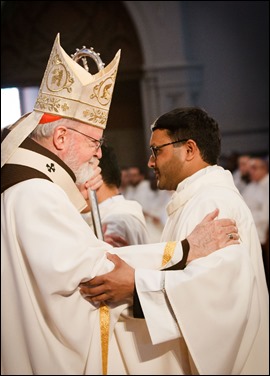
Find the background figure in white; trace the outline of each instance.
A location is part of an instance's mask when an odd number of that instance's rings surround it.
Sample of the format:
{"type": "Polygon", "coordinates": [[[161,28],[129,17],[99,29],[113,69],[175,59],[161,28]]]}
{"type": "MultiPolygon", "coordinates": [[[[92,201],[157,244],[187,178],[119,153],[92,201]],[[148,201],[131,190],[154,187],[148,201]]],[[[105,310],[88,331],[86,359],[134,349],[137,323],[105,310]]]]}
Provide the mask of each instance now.
{"type": "Polygon", "coordinates": [[[237,169],[233,172],[233,176],[234,182],[240,193],[244,192],[243,191],[249,183],[250,181],[249,169],[250,155],[246,154],[242,154],[244,155],[239,155],[237,159],[237,169]]]}
{"type": "Polygon", "coordinates": [[[157,187],[157,183],[156,178],[152,170],[151,170],[149,174],[149,189],[146,195],[145,203],[143,209],[146,221],[146,223],[150,239],[150,242],[159,242],[168,216],[167,215],[166,207],[171,198],[173,191],[161,190],[157,187]]]}
{"type": "Polygon", "coordinates": [[[267,160],[261,157],[251,157],[249,164],[249,172],[251,181],[242,193],[244,199],[251,211],[257,228],[259,238],[262,245],[263,256],[266,275],[267,283],[269,282],[269,165],[267,160]]]}
{"type": "MultiPolygon", "coordinates": [[[[129,245],[140,244],[149,244],[149,239],[142,207],[138,202],[125,199],[119,190],[121,182],[121,172],[114,149],[106,145],[102,145],[102,157],[100,161],[101,172],[103,183],[100,188],[96,191],[97,200],[99,204],[99,211],[102,225],[106,225],[106,231],[104,235],[114,234],[123,237],[129,245]]],[[[89,225],[93,228],[92,218],[89,206],[86,212],[82,213],[83,217],[89,225]]],[[[117,246],[115,242],[113,246],[117,246]]]]}
{"type": "Polygon", "coordinates": [[[149,180],[145,179],[145,175],[141,168],[137,166],[130,166],[128,170],[129,182],[129,184],[126,189],[124,194],[126,199],[139,201],[138,202],[142,205],[143,209],[147,199],[146,197],[146,193],[150,190],[149,184],[149,180]]]}
{"type": "Polygon", "coordinates": [[[129,168],[129,185],[125,192],[125,197],[128,199],[138,201],[142,206],[148,231],[150,242],[159,242],[167,217],[166,206],[170,199],[171,195],[170,191],[161,190],[157,189],[156,179],[152,172],[149,174],[150,178],[146,179],[142,170],[137,166],[133,166],[129,168]]]}
{"type": "Polygon", "coordinates": [[[124,196],[125,195],[127,187],[128,187],[130,183],[129,180],[129,168],[126,166],[122,167],[121,168],[121,183],[119,188],[120,194],[121,192],[124,196]]]}

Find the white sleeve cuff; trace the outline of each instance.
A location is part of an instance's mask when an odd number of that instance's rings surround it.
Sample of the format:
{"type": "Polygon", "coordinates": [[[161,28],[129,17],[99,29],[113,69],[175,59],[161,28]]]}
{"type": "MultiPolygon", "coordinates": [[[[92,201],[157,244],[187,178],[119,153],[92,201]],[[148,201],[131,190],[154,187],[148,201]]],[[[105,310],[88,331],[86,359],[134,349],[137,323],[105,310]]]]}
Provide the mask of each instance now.
{"type": "MultiPolygon", "coordinates": [[[[165,284],[165,275],[169,272],[145,269],[135,269],[135,277],[136,289],[148,328],[150,335],[153,344],[161,343],[170,340],[178,338],[181,336],[178,326],[174,318],[174,316],[164,288],[165,284]]],[[[181,242],[176,248],[172,259],[175,263],[181,260],[183,252],[182,251],[181,242]]]]}

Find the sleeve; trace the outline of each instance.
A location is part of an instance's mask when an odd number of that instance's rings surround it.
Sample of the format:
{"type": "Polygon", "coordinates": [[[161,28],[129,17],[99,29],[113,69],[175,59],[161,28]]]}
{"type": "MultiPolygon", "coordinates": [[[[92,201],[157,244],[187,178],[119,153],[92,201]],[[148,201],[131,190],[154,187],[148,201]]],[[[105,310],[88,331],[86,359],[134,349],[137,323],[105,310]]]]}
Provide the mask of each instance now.
{"type": "Polygon", "coordinates": [[[243,366],[256,340],[257,333],[262,331],[260,322],[263,318],[260,299],[262,285],[257,270],[258,256],[260,252],[257,236],[253,229],[249,214],[244,205],[230,193],[222,190],[215,192],[209,190],[202,198],[200,195],[186,206],[181,218],[174,218],[182,232],[176,235],[186,237],[210,210],[218,207],[220,211],[219,218],[227,217],[236,219],[242,243],[237,245],[228,246],[209,255],[193,261],[187,265],[185,269],[180,271],[160,272],[153,271],[149,273],[139,269],[135,274],[137,291],[153,345],[165,342],[177,336],[184,338],[191,356],[199,374],[240,374],[243,366]]]}
{"type": "Polygon", "coordinates": [[[245,335],[245,345],[247,349],[251,347],[259,327],[260,318],[258,314],[258,298],[254,278],[253,269],[244,246],[235,245],[227,247],[215,252],[209,257],[194,260],[183,271],[156,271],[146,272],[142,270],[137,270],[135,275],[138,294],[153,345],[183,336],[189,345],[189,350],[200,374],[208,374],[214,368],[216,374],[231,374],[231,368],[235,361],[236,354],[232,349],[239,348],[245,335]],[[248,338],[245,334],[247,323],[247,317],[253,317],[249,321],[248,338]],[[226,338],[220,350],[220,338],[226,338]]]}
{"type": "MultiPolygon", "coordinates": [[[[183,251],[183,256],[181,260],[177,263],[173,265],[162,270],[166,271],[171,270],[182,270],[185,268],[190,248],[187,239],[186,239],[181,242],[183,251]]],[[[133,314],[134,318],[144,318],[143,310],[142,309],[135,284],[134,290],[133,301],[133,314]]]]}
{"type": "Polygon", "coordinates": [[[144,309],[140,311],[138,304],[136,307],[136,314],[143,314],[145,318],[153,344],[156,344],[178,338],[182,335],[181,334],[167,298],[165,291],[165,272],[163,271],[136,269],[135,272],[135,277],[136,289],[140,303],[144,309]]]}
{"type": "Polygon", "coordinates": [[[182,270],[185,268],[189,250],[189,244],[186,239],[181,242],[182,250],[182,259],[177,263],[167,267],[160,271],[136,269],[135,272],[135,281],[136,287],[134,295],[134,306],[133,313],[136,318],[140,317],[141,319],[145,315],[150,334],[153,342],[163,342],[165,337],[166,340],[178,339],[181,335],[178,325],[168,300],[165,288],[165,271],[182,270]],[[141,299],[143,306],[143,311],[140,304],[140,303],[141,299]],[[137,289],[138,289],[139,295],[138,297],[137,289]],[[157,332],[156,328],[160,328],[157,332]]]}

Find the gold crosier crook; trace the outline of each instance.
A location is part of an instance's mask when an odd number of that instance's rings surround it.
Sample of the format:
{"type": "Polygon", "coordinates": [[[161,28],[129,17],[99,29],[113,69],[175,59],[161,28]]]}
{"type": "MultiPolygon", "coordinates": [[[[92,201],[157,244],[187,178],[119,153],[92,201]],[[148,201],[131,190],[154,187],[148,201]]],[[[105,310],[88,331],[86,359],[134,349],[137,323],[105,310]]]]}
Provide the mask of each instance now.
{"type": "MultiPolygon", "coordinates": [[[[110,313],[109,309],[105,304],[101,304],[99,309],[100,317],[100,328],[101,342],[102,364],[102,371],[103,375],[107,375],[108,361],[109,332],[110,325],[110,313]]],[[[98,69],[99,70],[103,69],[105,64],[101,61],[100,54],[95,52],[92,47],[89,49],[84,46],[82,49],[76,49],[76,53],[70,56],[77,62],[82,59],[83,66],[89,73],[89,69],[86,57],[89,57],[93,59],[97,65],[98,69]]],[[[103,235],[101,222],[99,210],[97,201],[96,192],[88,188],[88,194],[91,201],[91,212],[94,229],[96,235],[99,239],[103,240],[103,235]]]]}

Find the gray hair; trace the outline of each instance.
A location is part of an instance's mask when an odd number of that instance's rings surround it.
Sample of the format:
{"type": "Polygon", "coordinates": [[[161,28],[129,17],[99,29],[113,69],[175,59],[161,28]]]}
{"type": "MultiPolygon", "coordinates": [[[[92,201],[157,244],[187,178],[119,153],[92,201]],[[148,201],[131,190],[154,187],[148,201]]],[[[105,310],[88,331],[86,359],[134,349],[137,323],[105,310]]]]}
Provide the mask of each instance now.
{"type": "Polygon", "coordinates": [[[55,121],[42,124],[38,124],[36,128],[30,133],[29,137],[39,141],[44,138],[49,138],[53,133],[56,128],[61,125],[67,126],[70,121],[72,121],[72,120],[64,118],[62,118],[60,119],[55,121]]]}

